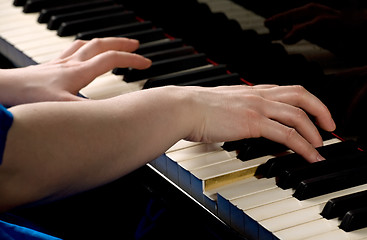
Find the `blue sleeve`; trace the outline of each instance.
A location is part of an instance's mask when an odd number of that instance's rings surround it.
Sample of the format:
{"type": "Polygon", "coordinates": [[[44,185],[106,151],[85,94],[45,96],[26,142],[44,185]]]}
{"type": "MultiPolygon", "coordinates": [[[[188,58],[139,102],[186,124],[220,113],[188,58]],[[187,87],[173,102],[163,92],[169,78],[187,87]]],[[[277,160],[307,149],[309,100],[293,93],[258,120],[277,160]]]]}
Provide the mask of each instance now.
{"type": "Polygon", "coordinates": [[[6,140],[8,131],[10,128],[12,124],[13,120],[13,116],[11,112],[10,112],[4,107],[0,104],[0,164],[2,163],[2,159],[6,140]]]}
{"type": "Polygon", "coordinates": [[[5,222],[0,220],[0,239],[5,240],[55,240],[59,240],[61,239],[42,233],[35,230],[20,226],[5,222]]]}

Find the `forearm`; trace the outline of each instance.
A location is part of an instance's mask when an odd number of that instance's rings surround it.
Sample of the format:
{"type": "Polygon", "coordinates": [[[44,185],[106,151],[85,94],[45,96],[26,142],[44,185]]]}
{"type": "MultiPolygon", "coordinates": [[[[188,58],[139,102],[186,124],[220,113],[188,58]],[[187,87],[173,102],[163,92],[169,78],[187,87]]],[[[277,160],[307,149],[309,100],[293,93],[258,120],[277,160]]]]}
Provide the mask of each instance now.
{"type": "Polygon", "coordinates": [[[13,105],[14,101],[15,103],[15,98],[17,98],[21,97],[21,93],[17,92],[20,85],[20,83],[18,83],[18,79],[20,76],[16,76],[16,74],[13,74],[15,70],[13,69],[0,69],[0,104],[8,106],[13,105]]]}
{"type": "Polygon", "coordinates": [[[43,199],[60,197],[91,188],[113,180],[156,158],[181,138],[194,141],[211,142],[233,141],[244,138],[263,137],[284,144],[311,162],[319,161],[323,159],[314,148],[322,145],[322,139],[313,123],[307,116],[306,112],[313,115],[321,128],[330,131],[335,130],[335,125],[327,108],[314,96],[299,86],[280,87],[268,86],[227,86],[215,88],[183,87],[167,87],[140,91],[104,101],[92,101],[30,104],[16,107],[11,109],[14,115],[14,122],[9,132],[2,164],[0,170],[0,210],[43,199]]]}
{"type": "Polygon", "coordinates": [[[188,98],[181,96],[186,91],[176,91],[177,87],[168,90],[164,89],[158,89],[147,91],[142,91],[108,100],[67,103],[45,103],[20,106],[12,109],[14,116],[14,122],[8,136],[3,163],[0,169],[0,194],[6,193],[7,199],[0,197],[0,206],[5,206],[12,207],[50,197],[60,197],[91,188],[111,181],[131,171],[156,158],[178,140],[187,136],[191,125],[188,115],[188,98]]]}

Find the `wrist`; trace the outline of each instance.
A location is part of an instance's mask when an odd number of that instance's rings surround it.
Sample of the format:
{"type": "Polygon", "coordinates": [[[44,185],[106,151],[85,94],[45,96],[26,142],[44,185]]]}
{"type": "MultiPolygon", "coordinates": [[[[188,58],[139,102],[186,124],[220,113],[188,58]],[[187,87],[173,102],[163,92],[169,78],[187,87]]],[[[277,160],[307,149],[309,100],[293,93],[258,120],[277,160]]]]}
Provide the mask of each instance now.
{"type": "Polygon", "coordinates": [[[176,102],[175,109],[177,109],[177,113],[179,121],[179,124],[176,125],[181,127],[182,132],[181,139],[189,140],[194,141],[205,141],[202,138],[204,130],[204,124],[205,120],[204,117],[204,113],[205,109],[201,106],[205,106],[205,104],[202,104],[203,100],[203,96],[202,95],[206,93],[201,91],[204,89],[200,87],[193,87],[189,86],[183,87],[171,86],[169,91],[173,96],[176,102]]]}
{"type": "Polygon", "coordinates": [[[11,106],[15,104],[13,100],[18,94],[16,89],[19,84],[15,82],[17,78],[15,78],[14,74],[12,74],[14,70],[12,69],[0,69],[0,104],[7,106],[11,106]]]}

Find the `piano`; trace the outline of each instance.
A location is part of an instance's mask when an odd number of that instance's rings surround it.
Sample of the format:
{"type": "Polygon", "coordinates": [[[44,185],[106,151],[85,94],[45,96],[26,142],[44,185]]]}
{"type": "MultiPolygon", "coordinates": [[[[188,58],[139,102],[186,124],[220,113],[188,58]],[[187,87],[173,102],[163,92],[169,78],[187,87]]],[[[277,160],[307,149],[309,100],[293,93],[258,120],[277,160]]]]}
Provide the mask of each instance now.
{"type": "MultiPolygon", "coordinates": [[[[54,58],[75,39],[91,39],[97,37],[116,36],[138,38],[142,44],[137,52],[153,59],[152,69],[137,71],[129,69],[116,69],[99,77],[79,93],[84,96],[93,99],[101,99],[143,89],[171,84],[209,86],[236,84],[274,83],[281,84],[304,84],[317,91],[317,81],[345,69],[345,63],[329,51],[304,40],[295,45],[286,46],[269,38],[269,32],[263,25],[266,14],[256,13],[233,2],[225,0],[146,1],[142,0],[77,0],[13,0],[0,0],[0,52],[19,67],[46,62],[54,58]]],[[[308,165],[302,158],[282,146],[264,139],[246,139],[234,142],[206,144],[181,141],[174,145],[162,156],[147,165],[151,169],[219,221],[245,239],[367,239],[366,205],[363,201],[367,196],[367,180],[364,175],[366,155],[357,142],[343,139],[336,134],[324,133],[324,146],[320,150],[327,161],[308,165]]]]}

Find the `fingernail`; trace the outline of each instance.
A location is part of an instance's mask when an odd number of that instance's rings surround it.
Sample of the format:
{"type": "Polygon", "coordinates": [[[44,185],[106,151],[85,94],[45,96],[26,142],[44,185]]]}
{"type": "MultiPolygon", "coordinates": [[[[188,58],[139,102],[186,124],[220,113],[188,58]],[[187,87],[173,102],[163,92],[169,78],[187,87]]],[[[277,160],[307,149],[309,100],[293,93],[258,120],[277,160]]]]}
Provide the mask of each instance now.
{"type": "Polygon", "coordinates": [[[135,43],[139,43],[139,40],[133,39],[129,39],[130,41],[135,43]]]}
{"type": "Polygon", "coordinates": [[[326,160],[324,157],[319,154],[317,154],[316,159],[317,163],[318,162],[325,160],[326,160]]]}

